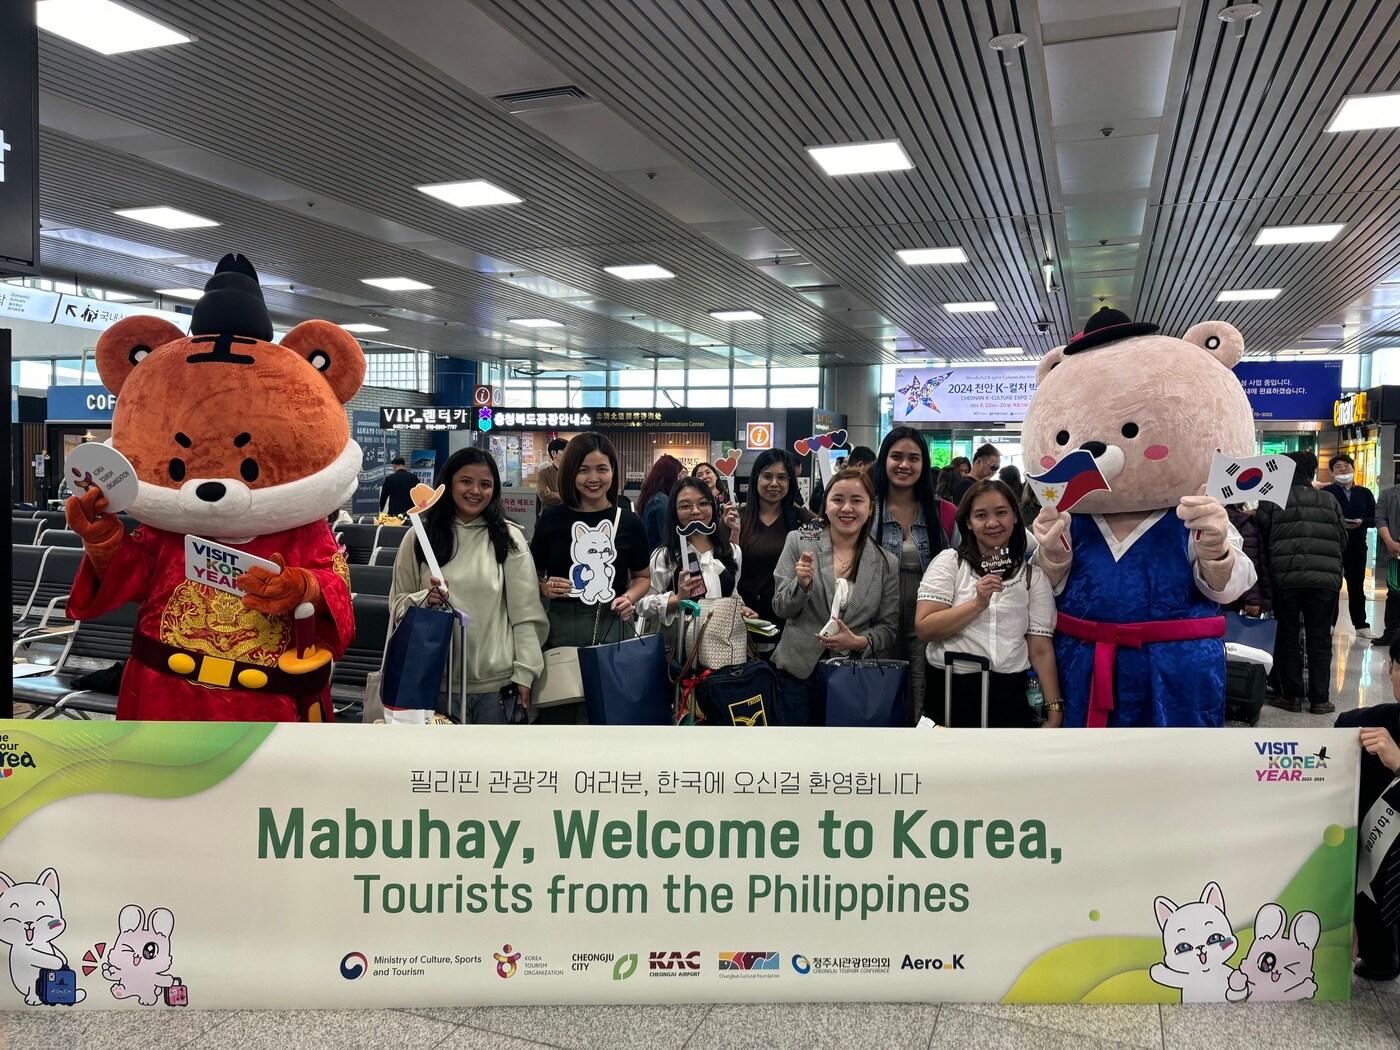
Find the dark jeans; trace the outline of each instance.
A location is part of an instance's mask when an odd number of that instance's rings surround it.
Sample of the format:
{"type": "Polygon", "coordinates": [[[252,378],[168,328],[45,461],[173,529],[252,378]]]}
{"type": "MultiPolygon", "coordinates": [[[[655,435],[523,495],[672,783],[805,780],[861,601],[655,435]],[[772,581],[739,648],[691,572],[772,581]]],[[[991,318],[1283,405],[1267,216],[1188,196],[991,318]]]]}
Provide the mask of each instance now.
{"type": "MultiPolygon", "coordinates": [[[[1344,576],[1348,599],[1348,610],[1353,627],[1359,629],[1368,625],[1367,610],[1367,595],[1365,589],[1365,576],[1367,553],[1364,546],[1354,552],[1349,546],[1344,555],[1344,576]]],[[[1340,592],[1337,593],[1331,620],[1335,625],[1340,613],[1340,592]]]]}
{"type": "Polygon", "coordinates": [[[1393,639],[1400,635],[1400,591],[1388,590],[1384,606],[1384,638],[1393,639]]]}
{"type": "Polygon", "coordinates": [[[1303,699],[1303,651],[1299,644],[1300,625],[1305,635],[1308,673],[1308,703],[1320,705],[1327,702],[1329,693],[1332,649],[1332,619],[1337,595],[1329,591],[1320,589],[1278,589],[1274,595],[1274,611],[1278,622],[1275,650],[1275,662],[1278,673],[1280,692],[1285,700],[1298,701],[1303,699]]]}
{"type": "Polygon", "coordinates": [[[798,678],[778,668],[779,687],[777,701],[778,724],[784,726],[823,726],[825,722],[825,697],[820,664],[807,679],[798,678]]]}

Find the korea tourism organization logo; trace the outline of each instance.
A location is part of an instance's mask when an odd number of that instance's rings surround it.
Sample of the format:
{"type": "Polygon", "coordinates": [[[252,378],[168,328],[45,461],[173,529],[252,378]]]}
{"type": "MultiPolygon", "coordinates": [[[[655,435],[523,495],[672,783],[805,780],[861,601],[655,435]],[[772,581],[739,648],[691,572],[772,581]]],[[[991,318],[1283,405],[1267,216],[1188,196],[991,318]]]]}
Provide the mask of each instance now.
{"type": "Polygon", "coordinates": [[[720,978],[745,977],[777,977],[781,971],[781,957],[778,951],[729,951],[718,953],[718,970],[720,978]]]}
{"type": "Polygon", "coordinates": [[[562,976],[565,972],[562,967],[554,966],[543,956],[521,952],[510,944],[504,944],[500,950],[493,953],[492,958],[497,976],[503,979],[510,979],[518,975],[524,978],[546,976],[562,976]]]}
{"type": "Polygon", "coordinates": [[[1254,745],[1259,761],[1254,770],[1257,782],[1325,782],[1329,756],[1327,747],[1323,746],[1316,752],[1306,752],[1298,741],[1270,741],[1254,741],[1254,745]]]}
{"type": "Polygon", "coordinates": [[[648,976],[666,978],[697,977],[701,969],[701,952],[697,950],[653,950],[648,953],[648,976]]]}
{"type": "Polygon", "coordinates": [[[359,952],[349,952],[341,960],[339,966],[340,973],[343,978],[350,981],[357,980],[363,977],[368,969],[368,961],[365,955],[359,952]]]}

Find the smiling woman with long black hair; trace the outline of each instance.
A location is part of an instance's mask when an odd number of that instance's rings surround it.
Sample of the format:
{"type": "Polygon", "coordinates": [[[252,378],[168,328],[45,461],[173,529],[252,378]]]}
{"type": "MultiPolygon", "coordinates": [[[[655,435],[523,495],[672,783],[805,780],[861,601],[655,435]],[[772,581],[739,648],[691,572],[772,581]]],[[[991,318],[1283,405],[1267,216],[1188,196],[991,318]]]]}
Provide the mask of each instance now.
{"type": "MultiPolygon", "coordinates": [[[[503,516],[498,468],[489,453],[468,447],[451,455],[436,478],[448,491],[421,517],[443,577],[433,578],[413,529],[408,530],[395,560],[390,595],[393,615],[397,621],[411,603],[439,607],[447,602],[470,616],[469,638],[465,648],[466,699],[465,720],[474,723],[500,723],[507,715],[502,693],[513,685],[520,700],[528,706],[531,689],[543,668],[542,646],[549,624],[540,599],[534,564],[522,530],[503,516]]],[[[456,652],[449,682],[461,681],[463,654],[456,652]]]]}

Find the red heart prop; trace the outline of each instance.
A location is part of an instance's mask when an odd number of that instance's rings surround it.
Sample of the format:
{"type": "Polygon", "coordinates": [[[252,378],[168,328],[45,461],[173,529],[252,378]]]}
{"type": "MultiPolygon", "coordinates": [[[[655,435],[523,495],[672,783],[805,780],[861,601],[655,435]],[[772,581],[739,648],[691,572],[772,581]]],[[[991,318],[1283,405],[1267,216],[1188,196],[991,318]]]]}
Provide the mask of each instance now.
{"type": "Polygon", "coordinates": [[[715,461],[714,466],[717,472],[727,477],[732,477],[736,470],[739,462],[740,456],[736,454],[729,457],[722,458],[715,461]]]}
{"type": "Polygon", "coordinates": [[[824,434],[816,438],[817,442],[822,449],[830,449],[832,446],[832,434],[824,434]]]}
{"type": "Polygon", "coordinates": [[[799,456],[806,456],[810,454],[809,440],[807,438],[795,440],[793,447],[799,456]]]}

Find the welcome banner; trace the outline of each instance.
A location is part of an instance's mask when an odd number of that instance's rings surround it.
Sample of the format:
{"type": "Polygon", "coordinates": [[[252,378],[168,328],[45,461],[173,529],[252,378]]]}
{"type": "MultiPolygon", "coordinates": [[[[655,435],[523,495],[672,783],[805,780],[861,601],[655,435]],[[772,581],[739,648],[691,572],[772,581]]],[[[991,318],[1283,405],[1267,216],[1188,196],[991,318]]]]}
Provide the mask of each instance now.
{"type": "Polygon", "coordinates": [[[0,943],[9,955],[0,1008],[335,1008],[494,1003],[905,1000],[1016,1002],[1146,1002],[1344,999],[1349,995],[1358,757],[1354,730],[899,731],[5,722],[0,725],[0,943]]]}

